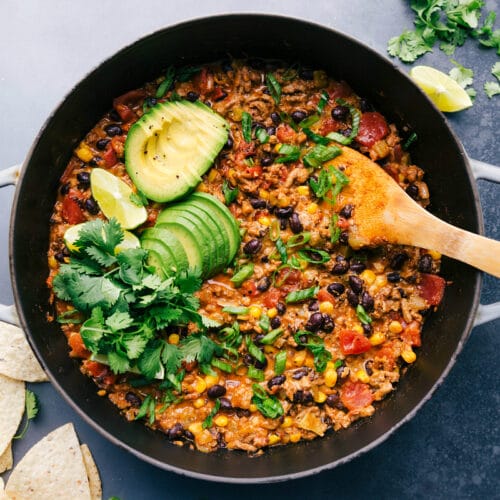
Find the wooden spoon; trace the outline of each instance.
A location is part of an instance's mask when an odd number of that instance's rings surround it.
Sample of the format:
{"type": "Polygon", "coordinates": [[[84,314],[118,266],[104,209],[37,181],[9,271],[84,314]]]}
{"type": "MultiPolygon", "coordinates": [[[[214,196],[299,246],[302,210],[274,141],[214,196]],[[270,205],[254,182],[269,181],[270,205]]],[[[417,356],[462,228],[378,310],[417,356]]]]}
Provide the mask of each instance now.
{"type": "Polygon", "coordinates": [[[343,166],[350,182],[342,191],[338,199],[339,207],[349,203],[354,204],[354,209],[349,232],[349,245],[356,250],[365,246],[377,246],[385,243],[402,244],[438,251],[442,254],[466,263],[500,278],[500,242],[471,233],[448,224],[429,213],[410,197],[405,192],[381,167],[362,154],[348,147],[342,147],[342,154],[327,164],[337,167],[343,166]]]}

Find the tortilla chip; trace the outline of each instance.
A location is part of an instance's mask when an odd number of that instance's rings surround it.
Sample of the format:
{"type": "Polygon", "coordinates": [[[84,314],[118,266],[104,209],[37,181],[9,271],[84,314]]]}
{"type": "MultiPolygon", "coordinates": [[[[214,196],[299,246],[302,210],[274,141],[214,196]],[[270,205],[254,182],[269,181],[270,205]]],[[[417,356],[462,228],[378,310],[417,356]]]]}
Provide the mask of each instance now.
{"type": "Polygon", "coordinates": [[[0,473],[2,473],[12,468],[13,460],[12,447],[10,442],[6,449],[2,455],[0,455],[0,473]]]}
{"type": "Polygon", "coordinates": [[[24,413],[25,403],[25,386],[24,382],[0,375],[0,456],[3,456],[18,428],[24,413]]]}
{"type": "Polygon", "coordinates": [[[77,500],[91,500],[87,474],[79,444],[73,425],[69,423],[58,428],[50,433],[32,447],[24,456],[11,473],[5,489],[6,495],[15,500],[33,499],[42,500],[68,499],[77,500]]]}
{"type": "Polygon", "coordinates": [[[0,500],[9,500],[9,499],[5,493],[4,490],[4,483],[2,478],[0,478],[0,500]]]}
{"type": "Polygon", "coordinates": [[[90,450],[86,444],[83,444],[80,446],[85,466],[89,483],[91,499],[94,500],[102,500],[102,489],[101,482],[98,470],[90,450]]]}
{"type": "Polygon", "coordinates": [[[37,360],[27,341],[23,330],[15,326],[0,321],[0,374],[19,380],[31,382],[39,382],[48,380],[46,375],[37,360]]]}

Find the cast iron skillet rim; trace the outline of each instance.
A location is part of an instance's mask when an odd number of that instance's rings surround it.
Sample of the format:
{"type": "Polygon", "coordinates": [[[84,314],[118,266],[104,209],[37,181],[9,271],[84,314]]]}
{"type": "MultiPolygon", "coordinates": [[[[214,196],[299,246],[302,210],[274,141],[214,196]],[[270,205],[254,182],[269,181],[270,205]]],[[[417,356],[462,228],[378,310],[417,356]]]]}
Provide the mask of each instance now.
{"type": "MultiPolygon", "coordinates": [[[[121,441],[98,425],[91,417],[87,415],[59,384],[56,377],[41,356],[28,328],[17,283],[14,262],[14,222],[16,218],[19,198],[26,170],[33,152],[41,138],[49,128],[53,118],[70,95],[77,91],[80,83],[92,77],[94,73],[111,60],[149,38],[164,32],[211,22],[215,19],[231,21],[240,18],[273,18],[280,21],[304,24],[316,29],[333,32],[345,38],[354,44],[360,45],[374,57],[388,64],[404,78],[411,82],[409,77],[392,62],[367,45],[344,33],[308,20],[274,14],[240,13],[209,16],[183,21],[167,27],[156,30],[127,45],[107,58],[90,71],[73,86],[49,115],[36,137],[23,163],[17,188],[15,192],[10,220],[9,241],[9,260],[14,299],[22,328],[27,334],[28,341],[48,375],[51,382],[62,396],[83,420],[114,444],[126,450],[142,460],[162,469],[193,478],[217,482],[240,484],[252,484],[276,482],[302,478],[342,465],[367,452],[387,439],[402,425],[412,419],[417,412],[431,397],[447,376],[463,347],[473,327],[481,290],[482,274],[477,271],[474,282],[475,291],[468,318],[461,337],[446,367],[428,392],[410,412],[376,440],[348,455],[335,461],[310,469],[298,472],[274,476],[245,478],[239,477],[229,477],[210,475],[179,468],[148,456],[121,441]]],[[[484,225],[477,187],[465,152],[462,145],[443,114],[438,112],[438,115],[450,133],[455,144],[462,157],[474,198],[479,234],[484,234],[484,225]]],[[[420,91],[421,95],[435,107],[428,97],[420,91]]]]}

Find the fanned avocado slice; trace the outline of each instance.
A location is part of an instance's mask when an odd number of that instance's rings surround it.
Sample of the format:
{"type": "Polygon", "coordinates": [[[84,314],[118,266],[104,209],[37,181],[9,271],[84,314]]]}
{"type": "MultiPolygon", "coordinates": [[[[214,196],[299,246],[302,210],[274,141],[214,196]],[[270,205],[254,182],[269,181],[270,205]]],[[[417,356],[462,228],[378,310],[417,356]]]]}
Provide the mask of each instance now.
{"type": "Polygon", "coordinates": [[[134,183],[149,199],[159,202],[167,202],[179,198],[197,186],[202,176],[210,167],[227,140],[229,126],[223,118],[201,102],[180,101],[159,103],[141,117],[129,130],[125,144],[125,163],[128,174],[134,183]]]}

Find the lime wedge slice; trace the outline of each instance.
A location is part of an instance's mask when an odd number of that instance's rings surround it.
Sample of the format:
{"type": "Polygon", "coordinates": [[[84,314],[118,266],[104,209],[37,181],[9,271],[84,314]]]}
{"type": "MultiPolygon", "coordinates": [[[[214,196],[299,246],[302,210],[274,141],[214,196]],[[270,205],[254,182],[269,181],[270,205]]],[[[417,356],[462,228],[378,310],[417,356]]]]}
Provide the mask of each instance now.
{"type": "MultiPolygon", "coordinates": [[[[85,222],[69,227],[64,234],[64,240],[67,247],[71,252],[78,252],[78,247],[75,246],[75,243],[78,239],[80,230],[89,222],[85,222]]],[[[140,248],[140,242],[138,238],[132,233],[128,231],[124,231],[124,238],[122,242],[115,247],[115,253],[118,253],[123,250],[127,249],[136,248],[140,248]]]]}
{"type": "Polygon", "coordinates": [[[131,199],[133,191],[126,183],[114,175],[100,168],[96,168],[92,170],[90,178],[92,194],[105,216],[109,219],[116,218],[123,229],[132,229],[143,223],[147,217],[147,212],[145,207],[136,205],[131,199]]]}
{"type": "Polygon", "coordinates": [[[429,97],[437,107],[440,110],[444,112],[454,112],[463,110],[473,105],[470,97],[464,89],[454,80],[446,74],[431,67],[422,65],[414,67],[410,71],[410,76],[415,82],[429,97]]]}

